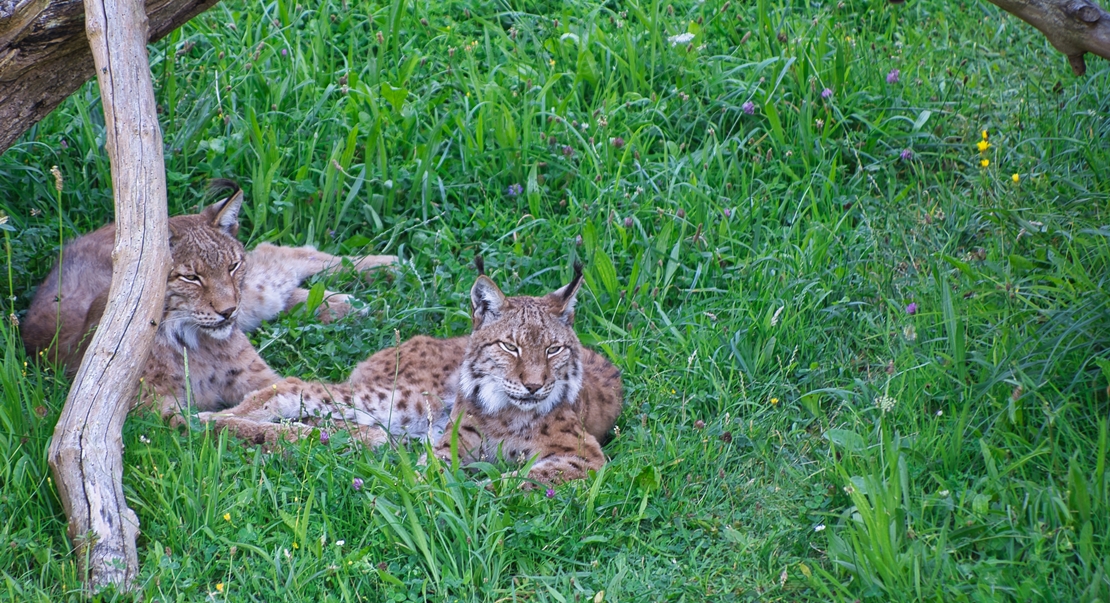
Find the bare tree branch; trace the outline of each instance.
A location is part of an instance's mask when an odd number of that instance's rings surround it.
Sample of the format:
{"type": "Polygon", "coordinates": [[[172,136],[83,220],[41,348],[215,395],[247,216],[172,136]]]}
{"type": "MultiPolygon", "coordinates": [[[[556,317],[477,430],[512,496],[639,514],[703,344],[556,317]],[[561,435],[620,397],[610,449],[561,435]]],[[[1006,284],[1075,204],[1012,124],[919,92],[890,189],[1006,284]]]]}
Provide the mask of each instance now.
{"type": "Polygon", "coordinates": [[[1066,55],[1075,75],[1084,75],[1086,71],[1085,54],[1089,52],[1106,59],[1110,60],[1110,14],[1091,0],[988,0],[1004,10],[1020,18],[1040,30],[1056,49],[1066,55]]]}
{"type": "Polygon", "coordinates": [[[136,393],[138,381],[148,357],[162,312],[170,258],[163,146],[157,115],[147,52],[147,19],[141,0],[90,0],[85,4],[88,41],[92,49],[103,104],[115,202],[116,240],[113,256],[113,275],[108,304],[79,370],[54,433],[48,457],[68,520],[68,533],[76,549],[78,566],[92,588],[114,584],[126,590],[138,572],[136,544],[138,517],[127,507],[122,486],[122,427],[136,393]]]}
{"type": "MultiPolygon", "coordinates": [[[[24,132],[45,116],[93,75],[93,61],[85,34],[85,16],[82,0],[0,0],[0,154],[24,132]]],[[[219,0],[148,0],[145,5],[150,25],[148,42],[160,39],[191,18],[215,4],[219,0]]]]}

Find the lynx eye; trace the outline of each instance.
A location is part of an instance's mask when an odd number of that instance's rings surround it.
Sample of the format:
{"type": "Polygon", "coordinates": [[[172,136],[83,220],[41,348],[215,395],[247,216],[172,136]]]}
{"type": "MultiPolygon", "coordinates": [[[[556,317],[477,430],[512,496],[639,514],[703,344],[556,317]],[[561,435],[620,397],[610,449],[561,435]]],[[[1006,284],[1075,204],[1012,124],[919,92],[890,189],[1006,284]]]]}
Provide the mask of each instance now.
{"type": "Polygon", "coordinates": [[[233,274],[239,269],[241,265],[241,261],[237,261],[232,263],[229,267],[229,274],[233,274]]]}
{"type": "Polygon", "coordinates": [[[188,283],[197,285],[201,285],[200,279],[196,274],[191,275],[187,274],[179,274],[178,279],[188,283]]]}
{"type": "Polygon", "coordinates": [[[499,342],[500,347],[507,352],[511,354],[516,355],[518,351],[517,346],[507,342],[499,342]]]}
{"type": "Polygon", "coordinates": [[[546,352],[548,356],[554,356],[560,353],[564,348],[560,345],[554,345],[547,348],[546,352]]]}

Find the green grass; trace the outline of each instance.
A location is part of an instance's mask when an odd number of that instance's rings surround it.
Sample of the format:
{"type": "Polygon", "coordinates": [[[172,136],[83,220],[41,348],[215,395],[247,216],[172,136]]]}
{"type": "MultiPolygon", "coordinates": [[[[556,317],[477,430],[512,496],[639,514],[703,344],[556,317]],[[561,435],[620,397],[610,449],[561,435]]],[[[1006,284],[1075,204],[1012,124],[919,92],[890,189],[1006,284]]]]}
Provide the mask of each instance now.
{"type": "MultiPolygon", "coordinates": [[[[264,357],[282,374],[333,380],[399,336],[465,334],[476,252],[506,293],[538,294],[566,280],[577,257],[588,263],[577,328],[584,342],[603,351],[623,370],[627,402],[603,472],[545,495],[519,493],[490,466],[475,476],[443,464],[415,465],[420,449],[363,451],[336,434],[328,445],[305,441],[268,455],[210,432],[175,432],[149,415],[134,416],[125,428],[125,491],[140,517],[141,600],[318,601],[402,600],[576,601],[619,600],[1110,601],[1110,400],[1110,178],[1110,66],[1095,59],[1078,79],[1035,31],[986,3],[861,1],[652,3],[531,2],[249,3],[228,0],[150,49],[165,138],[171,213],[193,211],[207,178],[235,177],[248,191],[243,234],[248,243],[314,244],[327,251],[397,253],[405,263],[365,284],[345,279],[328,286],[356,292],[369,312],[327,327],[294,312],[254,334],[264,357]],[[992,145],[982,156],[975,146],[985,129],[992,145]]],[[[59,232],[68,239],[112,219],[109,175],[97,89],[90,83],[0,157],[0,210],[5,214],[5,313],[22,311],[57,255],[59,232]],[[66,177],[59,212],[51,165],[66,177]]],[[[44,457],[68,383],[26,359],[9,322],[0,331],[0,600],[75,600],[80,582],[44,457]]]]}

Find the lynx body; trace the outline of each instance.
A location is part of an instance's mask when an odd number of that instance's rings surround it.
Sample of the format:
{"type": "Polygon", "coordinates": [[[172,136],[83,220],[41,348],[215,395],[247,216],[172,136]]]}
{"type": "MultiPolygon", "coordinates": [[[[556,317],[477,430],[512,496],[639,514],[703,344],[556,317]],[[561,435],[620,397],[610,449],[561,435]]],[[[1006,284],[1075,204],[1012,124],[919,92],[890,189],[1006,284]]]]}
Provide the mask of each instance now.
{"type": "Polygon", "coordinates": [[[480,276],[471,291],[473,330],[469,336],[442,340],[419,335],[394,348],[379,351],[358,366],[345,384],[329,385],[290,378],[249,395],[242,404],[222,412],[201,414],[201,418],[258,443],[298,438],[326,419],[342,423],[359,439],[373,447],[397,437],[421,438],[433,442],[436,456],[450,458],[454,441],[462,461],[509,459],[518,462],[535,459],[528,476],[538,482],[553,483],[585,477],[589,469],[598,469],[606,462],[599,443],[614,424],[623,403],[619,371],[601,355],[582,346],[573,329],[575,297],[582,280],[579,266],[571,283],[543,297],[506,297],[487,276],[480,276]]]}
{"type": "MultiPolygon", "coordinates": [[[[160,411],[167,416],[177,414],[186,397],[186,358],[193,402],[200,410],[215,410],[240,402],[245,394],[281,379],[258,355],[243,332],[307,299],[308,291],[298,286],[310,275],[340,267],[343,259],[305,247],[293,248],[262,244],[248,254],[237,239],[238,215],[244,197],[235,185],[233,195],[195,214],[170,218],[171,264],[162,318],[151,355],[142,373],[142,401],[158,401],[160,411]]],[[[39,355],[64,366],[70,375],[75,373],[106,305],[112,274],[111,255],[116,228],[111,224],[74,240],[63,249],[62,260],[39,287],[20,329],[29,356],[39,355]]],[[[351,311],[346,296],[330,294],[319,310],[325,321],[351,311]]],[[[363,270],[396,261],[394,256],[368,256],[352,259],[356,269],[363,270]]]]}

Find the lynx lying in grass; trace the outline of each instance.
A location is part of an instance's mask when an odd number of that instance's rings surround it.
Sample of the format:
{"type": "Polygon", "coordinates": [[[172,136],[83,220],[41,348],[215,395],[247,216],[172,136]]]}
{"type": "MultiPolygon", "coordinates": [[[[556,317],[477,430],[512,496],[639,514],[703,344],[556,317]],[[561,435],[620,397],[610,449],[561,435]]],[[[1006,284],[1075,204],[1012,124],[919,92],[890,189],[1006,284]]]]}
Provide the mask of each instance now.
{"type": "Polygon", "coordinates": [[[576,294],[582,281],[580,264],[571,283],[543,297],[506,297],[489,278],[481,274],[471,290],[473,331],[470,336],[442,340],[418,335],[395,348],[381,350],[359,365],[345,384],[329,385],[290,378],[249,395],[240,406],[217,413],[201,413],[200,418],[258,443],[297,438],[325,419],[346,422],[355,437],[372,446],[403,436],[433,440],[435,455],[449,459],[456,432],[458,453],[463,461],[508,459],[520,462],[535,457],[528,477],[548,483],[584,478],[589,469],[598,469],[606,462],[599,443],[621,411],[622,391],[619,371],[599,354],[582,346],[572,328],[576,294]]]}
{"type": "MultiPolygon", "coordinates": [[[[165,310],[151,355],[143,372],[143,399],[148,402],[158,399],[163,416],[176,415],[185,401],[186,385],[184,354],[188,353],[189,385],[197,409],[214,410],[240,402],[245,394],[281,379],[267,366],[242,333],[307,299],[308,291],[298,286],[306,277],[341,266],[342,259],[307,247],[293,248],[262,244],[247,254],[236,237],[243,194],[236,184],[222,180],[216,185],[234,190],[232,195],[197,214],[172,217],[169,222],[172,266],[168,277],[165,310]]],[[[64,364],[71,375],[75,373],[107,302],[112,273],[111,255],[115,234],[112,223],[72,241],[64,248],[62,260],[39,287],[20,329],[29,356],[41,354],[53,362],[64,364]]],[[[331,295],[320,309],[325,320],[350,312],[346,296],[331,295]]],[[[395,256],[368,256],[351,260],[362,271],[394,261],[395,256]]]]}

